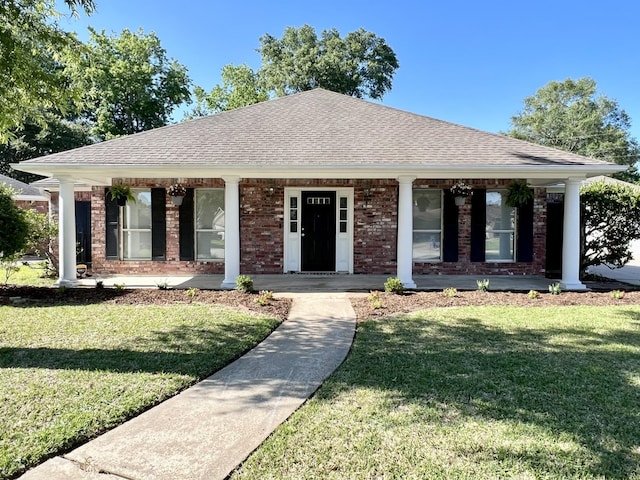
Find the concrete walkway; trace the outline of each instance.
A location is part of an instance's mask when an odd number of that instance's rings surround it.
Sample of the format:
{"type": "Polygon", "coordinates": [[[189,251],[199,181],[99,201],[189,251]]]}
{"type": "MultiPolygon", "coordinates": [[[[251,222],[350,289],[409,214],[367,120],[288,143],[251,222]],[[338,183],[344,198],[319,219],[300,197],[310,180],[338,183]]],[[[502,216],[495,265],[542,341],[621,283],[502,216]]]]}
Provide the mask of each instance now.
{"type": "Polygon", "coordinates": [[[205,380],[150,410],[65,455],[51,459],[22,476],[25,480],[100,479],[223,479],[234,469],[265,439],[318,389],[321,384],[344,360],[351,346],[355,330],[355,314],[346,294],[292,294],[293,303],[289,318],[263,342],[244,356],[205,380]]]}

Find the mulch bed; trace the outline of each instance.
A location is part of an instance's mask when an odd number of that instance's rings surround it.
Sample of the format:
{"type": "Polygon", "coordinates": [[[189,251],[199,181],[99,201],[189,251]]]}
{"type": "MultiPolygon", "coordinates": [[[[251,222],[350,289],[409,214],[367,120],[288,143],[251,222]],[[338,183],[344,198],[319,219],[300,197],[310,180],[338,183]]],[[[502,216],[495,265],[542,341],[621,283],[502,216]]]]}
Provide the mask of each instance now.
{"type": "Polygon", "coordinates": [[[625,292],[623,298],[614,298],[611,291],[603,292],[563,292],[558,295],[540,292],[539,298],[530,298],[527,293],[501,292],[458,291],[454,297],[448,297],[441,292],[412,292],[401,295],[387,294],[383,292],[378,293],[383,307],[374,310],[372,302],[365,298],[352,298],[352,305],[359,319],[388,316],[398,313],[408,313],[425,308],[488,305],[506,305],[532,307],[548,306],[592,305],[597,306],[615,306],[640,304],[640,291],[625,292]]]}
{"type": "Polygon", "coordinates": [[[154,289],[128,289],[120,290],[108,288],[101,289],[95,288],[77,288],[59,289],[44,287],[12,286],[0,286],[0,305],[28,306],[33,305],[70,305],[100,303],[108,303],[128,305],[149,305],[199,303],[217,304],[285,320],[290,309],[291,299],[277,298],[267,301],[265,305],[261,305],[256,301],[259,296],[255,293],[244,293],[233,290],[228,291],[202,290],[197,290],[193,296],[187,294],[188,290],[170,289],[166,290],[154,289]]]}

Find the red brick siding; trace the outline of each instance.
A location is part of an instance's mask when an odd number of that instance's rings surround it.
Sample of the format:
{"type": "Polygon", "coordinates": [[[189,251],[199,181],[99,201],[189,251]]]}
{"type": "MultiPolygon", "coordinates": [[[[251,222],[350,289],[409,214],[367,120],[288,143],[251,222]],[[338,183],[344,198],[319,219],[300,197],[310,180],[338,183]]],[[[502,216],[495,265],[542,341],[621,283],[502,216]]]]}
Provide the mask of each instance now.
{"type": "MultiPolygon", "coordinates": [[[[395,180],[300,179],[278,180],[245,179],[240,182],[240,204],[241,274],[275,274],[283,272],[284,242],[284,187],[315,188],[333,188],[354,187],[354,238],[353,255],[354,273],[396,274],[397,205],[398,185],[395,180]]],[[[167,261],[119,261],[105,260],[105,230],[104,187],[95,187],[92,193],[92,248],[93,268],[95,273],[129,273],[161,275],[180,274],[224,273],[224,264],[220,262],[179,261],[179,235],[178,210],[167,195],[167,261]]],[[[534,208],[534,261],[530,263],[502,263],[470,262],[470,203],[459,208],[459,261],[455,263],[414,263],[414,274],[544,274],[544,259],[546,228],[546,190],[536,189],[534,208]]],[[[128,185],[141,188],[168,187],[175,179],[121,179],[128,185]]],[[[224,188],[222,179],[185,179],[182,183],[188,187],[201,188],[224,188]]],[[[419,180],[414,181],[414,188],[447,189],[454,183],[450,180],[419,180]]],[[[465,181],[477,188],[504,188],[509,180],[465,181]]]]}

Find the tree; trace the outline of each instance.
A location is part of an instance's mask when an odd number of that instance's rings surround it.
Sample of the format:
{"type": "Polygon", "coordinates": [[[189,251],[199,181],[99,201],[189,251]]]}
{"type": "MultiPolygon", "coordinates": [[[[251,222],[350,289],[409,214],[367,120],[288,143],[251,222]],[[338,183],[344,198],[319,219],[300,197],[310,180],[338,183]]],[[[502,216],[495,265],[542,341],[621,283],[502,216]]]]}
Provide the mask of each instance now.
{"type": "MultiPolygon", "coordinates": [[[[35,106],[39,106],[61,108],[71,100],[78,100],[78,90],[71,88],[64,72],[65,65],[62,61],[62,53],[66,51],[66,59],[72,59],[79,51],[79,43],[74,36],[63,31],[55,21],[60,15],[55,9],[56,2],[52,0],[2,0],[0,4],[0,141],[7,141],[11,130],[20,128],[25,120],[25,113],[29,113],[35,106]]],[[[77,14],[77,8],[83,9],[87,14],[91,14],[95,7],[93,0],[64,0],[73,13],[77,14]]]]}
{"type": "Polygon", "coordinates": [[[98,138],[105,139],[139,132],[167,125],[173,111],[177,106],[190,99],[190,80],[187,74],[187,69],[176,61],[168,58],[155,33],[146,34],[141,30],[135,33],[126,29],[118,36],[107,36],[103,31],[99,33],[90,28],[91,35],[86,53],[74,69],[75,77],[86,93],[85,100],[85,112],[88,118],[93,124],[93,132],[98,138]]]}
{"type": "Polygon", "coordinates": [[[196,86],[194,90],[196,105],[188,117],[193,118],[230,110],[269,100],[269,94],[259,83],[257,74],[247,65],[234,66],[232,63],[223,67],[221,75],[222,83],[217,85],[207,94],[202,87],[196,86]]]}
{"type": "Polygon", "coordinates": [[[0,184],[0,262],[13,262],[20,256],[28,244],[29,238],[29,223],[26,217],[25,211],[17,206],[13,200],[12,196],[15,192],[4,184],[0,184]]]}
{"type": "Polygon", "coordinates": [[[262,66],[259,72],[259,77],[265,88],[279,96],[312,89],[319,87],[360,98],[367,97],[379,100],[391,87],[393,76],[399,65],[395,54],[383,39],[370,32],[360,29],[341,38],[337,29],[323,30],[319,40],[313,27],[305,25],[298,29],[289,26],[285,31],[281,40],[267,34],[260,38],[261,45],[258,50],[262,57],[262,66]]]}
{"type": "Polygon", "coordinates": [[[511,119],[513,129],[506,134],[524,140],[632,167],[626,172],[616,176],[621,179],[638,180],[638,173],[634,165],[640,158],[640,150],[637,140],[631,137],[629,130],[631,123],[628,114],[618,106],[617,102],[603,95],[596,95],[597,89],[595,81],[586,77],[576,81],[568,79],[563,82],[552,81],[537,91],[535,95],[524,99],[524,110],[511,119]]]}
{"type": "Polygon", "coordinates": [[[73,120],[68,120],[52,112],[45,112],[40,114],[39,122],[29,115],[21,128],[13,131],[11,137],[5,145],[0,144],[0,173],[27,183],[40,179],[41,176],[19,171],[13,169],[10,164],[50,154],[68,150],[93,143],[90,133],[89,126],[77,119],[73,120]]]}
{"type": "Polygon", "coordinates": [[[590,266],[605,264],[613,268],[623,267],[633,257],[629,246],[632,240],[640,238],[640,191],[628,185],[600,181],[581,188],[582,262],[581,268],[583,272],[590,266]]]}

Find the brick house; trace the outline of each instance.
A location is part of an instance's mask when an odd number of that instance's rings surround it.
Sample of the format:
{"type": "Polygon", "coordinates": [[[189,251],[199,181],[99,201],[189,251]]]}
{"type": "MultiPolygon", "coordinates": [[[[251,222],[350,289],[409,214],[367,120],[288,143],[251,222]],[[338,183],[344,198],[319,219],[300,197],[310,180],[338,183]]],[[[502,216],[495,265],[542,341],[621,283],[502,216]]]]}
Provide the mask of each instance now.
{"type": "Polygon", "coordinates": [[[23,162],[15,168],[48,176],[59,180],[61,267],[60,284],[72,284],[75,279],[75,256],[69,244],[74,242],[74,182],[90,185],[92,265],[94,273],[183,274],[224,274],[223,287],[234,287],[237,274],[278,274],[292,272],[331,272],[397,275],[407,287],[414,287],[413,274],[540,275],[545,271],[547,185],[565,184],[562,260],[564,288],[585,288],[579,281],[579,183],[586,178],[621,171],[617,165],[425,117],[321,89],[317,89],[230,111],[23,162]],[[535,193],[532,200],[517,209],[505,205],[506,188],[514,180],[526,181],[535,193]],[[130,186],[138,200],[119,207],[107,194],[109,186],[120,183],[130,186]],[[458,206],[449,188],[460,180],[472,187],[474,193],[458,206]],[[174,205],[167,188],[177,182],[187,188],[181,206],[174,205]]]}
{"type": "Polygon", "coordinates": [[[10,177],[0,174],[0,184],[2,184],[13,189],[15,193],[12,196],[15,204],[21,208],[28,210],[33,210],[38,213],[47,213],[49,210],[49,195],[41,189],[30,185],[10,177]]]}

